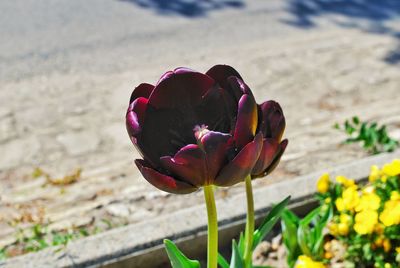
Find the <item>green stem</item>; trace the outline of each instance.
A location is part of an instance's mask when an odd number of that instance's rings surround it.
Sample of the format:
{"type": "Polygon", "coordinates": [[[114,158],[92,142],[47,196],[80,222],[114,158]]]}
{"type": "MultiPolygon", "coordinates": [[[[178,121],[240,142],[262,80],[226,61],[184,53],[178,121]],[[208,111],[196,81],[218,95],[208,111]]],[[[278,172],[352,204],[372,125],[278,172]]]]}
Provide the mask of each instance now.
{"type": "Polygon", "coordinates": [[[204,186],[204,192],[206,205],[207,209],[208,219],[208,236],[207,259],[207,268],[217,268],[218,248],[218,226],[216,206],[215,201],[213,189],[213,185],[204,186]]]}
{"type": "Polygon", "coordinates": [[[245,245],[245,249],[244,258],[245,268],[251,268],[252,264],[253,241],[254,227],[254,204],[252,186],[251,176],[250,175],[246,177],[245,182],[246,187],[247,205],[247,217],[246,221],[245,238],[246,238],[245,245]]]}

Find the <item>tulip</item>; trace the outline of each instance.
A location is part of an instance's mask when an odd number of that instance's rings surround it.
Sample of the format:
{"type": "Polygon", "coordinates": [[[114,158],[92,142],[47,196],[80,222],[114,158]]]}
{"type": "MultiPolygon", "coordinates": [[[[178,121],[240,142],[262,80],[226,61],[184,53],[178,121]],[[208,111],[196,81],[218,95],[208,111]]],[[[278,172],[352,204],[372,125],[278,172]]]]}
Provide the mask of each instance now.
{"type": "MultiPolygon", "coordinates": [[[[148,84],[140,84],[132,93],[126,117],[126,126],[131,139],[143,158],[134,161],[146,180],[156,187],[164,191],[181,194],[190,193],[205,185],[230,186],[242,181],[252,171],[257,160],[262,150],[270,140],[268,131],[256,133],[260,113],[252,93],[239,74],[231,67],[224,65],[216,65],[205,74],[184,68],[178,68],[163,75],[155,86],[148,84]]],[[[265,155],[270,156],[270,151],[267,147],[265,155]]],[[[269,125],[264,122],[265,128],[269,125]]]]}
{"type": "Polygon", "coordinates": [[[208,268],[217,268],[218,226],[214,195],[211,185],[222,186],[230,186],[243,181],[246,182],[247,205],[248,209],[245,236],[245,252],[244,263],[246,268],[251,266],[251,261],[254,225],[254,209],[251,180],[269,174],[276,166],[287,145],[287,140],[280,141],[286,124],[282,110],[278,103],[269,101],[257,106],[252,92],[235,69],[226,65],[216,65],[204,74],[185,68],[180,68],[164,73],[155,86],[144,83],[135,88],[131,96],[126,116],[126,127],[131,140],[140,153],[143,159],[136,159],[135,163],[146,180],[159,189],[171,193],[184,194],[194,192],[200,187],[204,188],[208,219],[208,268]]]}

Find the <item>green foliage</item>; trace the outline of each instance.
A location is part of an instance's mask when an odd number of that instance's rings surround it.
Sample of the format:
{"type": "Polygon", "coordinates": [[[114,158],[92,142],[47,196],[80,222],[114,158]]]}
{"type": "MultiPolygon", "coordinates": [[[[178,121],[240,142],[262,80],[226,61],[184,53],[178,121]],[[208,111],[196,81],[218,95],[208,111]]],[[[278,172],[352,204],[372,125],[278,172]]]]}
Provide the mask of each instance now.
{"type": "MultiPolygon", "coordinates": [[[[253,251],[257,245],[261,242],[270,231],[280,218],[286,207],[291,197],[289,196],[278,204],[273,207],[264,219],[259,228],[254,231],[253,240],[253,251]]],[[[218,260],[218,264],[223,268],[240,268],[244,267],[244,261],[245,241],[247,241],[246,236],[241,233],[237,244],[235,240],[233,240],[232,245],[232,255],[230,263],[230,266],[227,266],[228,263],[222,255],[219,255],[218,260]]]]}
{"type": "Polygon", "coordinates": [[[35,224],[27,231],[19,230],[17,237],[17,241],[22,245],[25,252],[36,252],[45,248],[52,246],[65,246],[72,240],[81,237],[89,235],[88,231],[82,228],[77,231],[73,231],[69,232],[66,231],[62,232],[49,232],[46,225],[35,224]]]}
{"type": "Polygon", "coordinates": [[[164,243],[165,247],[172,266],[174,268],[200,268],[200,263],[196,260],[191,260],[186,257],[177,247],[173,242],[165,238],[164,243]]]}
{"type": "Polygon", "coordinates": [[[385,125],[380,126],[375,122],[367,123],[369,122],[361,122],[359,118],[356,116],[350,120],[346,120],[341,127],[337,122],[334,126],[334,128],[344,131],[350,137],[345,140],[345,144],[356,143],[362,143],[362,147],[370,153],[375,154],[386,152],[392,152],[399,146],[399,142],[388,135],[387,130],[385,125]]]}
{"type": "Polygon", "coordinates": [[[229,268],[244,268],[243,253],[244,252],[241,252],[235,240],[233,240],[232,245],[232,253],[231,260],[229,268]]]}
{"type": "Polygon", "coordinates": [[[308,214],[302,219],[298,218],[294,213],[286,209],[284,211],[282,215],[282,230],[283,242],[287,250],[287,262],[290,267],[294,267],[297,258],[301,255],[306,255],[313,258],[315,260],[321,260],[323,252],[323,231],[332,214],[332,210],[329,206],[325,205],[316,208],[308,214]]]}
{"type": "Polygon", "coordinates": [[[298,243],[297,234],[297,230],[299,225],[300,219],[292,212],[288,210],[285,210],[282,215],[282,219],[281,223],[282,227],[282,239],[287,251],[287,262],[290,267],[294,267],[296,261],[298,257],[302,253],[300,247],[298,243]]]}
{"type": "Polygon", "coordinates": [[[1,250],[0,248],[0,261],[5,260],[7,257],[6,248],[2,248],[1,250]]]}
{"type": "Polygon", "coordinates": [[[255,230],[254,235],[253,246],[253,250],[260,243],[271,230],[280,218],[286,207],[290,199],[290,196],[289,196],[271,209],[271,210],[262,223],[259,228],[255,230]]]}
{"type": "Polygon", "coordinates": [[[218,254],[218,263],[221,267],[222,268],[229,268],[230,265],[229,264],[225,258],[220,254],[218,254]]]}
{"type": "MultiPolygon", "coordinates": [[[[62,246],[55,251],[60,250],[73,240],[91,235],[98,233],[104,229],[97,226],[93,227],[86,227],[76,228],[68,230],[56,231],[48,231],[48,224],[36,224],[31,227],[27,229],[17,229],[16,234],[16,242],[12,245],[10,245],[4,248],[0,249],[0,261],[9,257],[9,252],[20,252],[18,253],[36,252],[49,247],[56,246],[62,246]]],[[[107,224],[106,230],[116,226],[110,222],[106,220],[101,220],[107,224]]],[[[10,254],[13,256],[15,254],[10,254]]]]}

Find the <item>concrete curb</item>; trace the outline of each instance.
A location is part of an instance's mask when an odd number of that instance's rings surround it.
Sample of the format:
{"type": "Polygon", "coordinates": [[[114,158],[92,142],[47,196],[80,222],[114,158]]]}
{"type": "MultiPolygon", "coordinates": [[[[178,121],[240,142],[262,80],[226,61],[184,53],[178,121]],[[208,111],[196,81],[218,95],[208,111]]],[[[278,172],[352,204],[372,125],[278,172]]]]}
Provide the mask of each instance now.
{"type": "MultiPolygon", "coordinates": [[[[195,256],[199,254],[203,254],[206,248],[206,240],[207,218],[204,204],[199,206],[183,209],[172,214],[159,217],[148,221],[130,225],[72,242],[67,247],[57,251],[54,247],[42,251],[25,255],[0,262],[0,267],[5,268],[38,267],[42,268],[67,267],[141,267],[156,267],[168,261],[162,245],[163,238],[168,238],[178,242],[180,248],[189,256],[195,256]]],[[[359,180],[366,178],[370,170],[370,166],[375,164],[380,166],[391,161],[395,158],[400,158],[400,150],[390,154],[383,154],[369,157],[350,163],[281,182],[264,187],[255,189],[254,194],[256,212],[259,218],[267,212],[272,204],[280,201],[291,194],[291,206],[299,209],[302,205],[312,203],[312,197],[315,192],[315,182],[323,172],[329,172],[332,176],[343,175],[359,180]]],[[[220,230],[220,246],[224,246],[243,229],[246,210],[245,193],[217,201],[217,205],[220,230]]]]}

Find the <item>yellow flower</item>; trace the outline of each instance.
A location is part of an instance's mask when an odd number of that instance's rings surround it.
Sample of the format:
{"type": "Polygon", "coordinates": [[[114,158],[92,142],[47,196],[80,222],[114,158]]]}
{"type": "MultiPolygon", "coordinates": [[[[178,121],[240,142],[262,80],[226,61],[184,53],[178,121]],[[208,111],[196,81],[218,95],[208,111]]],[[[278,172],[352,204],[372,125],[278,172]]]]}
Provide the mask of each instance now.
{"type": "Polygon", "coordinates": [[[341,213],[339,217],[340,222],[342,223],[349,224],[351,221],[352,217],[350,215],[343,213],[341,213]]]}
{"type": "Polygon", "coordinates": [[[325,193],[329,190],[330,178],[328,173],[325,173],[318,179],[317,184],[317,191],[320,193],[325,193]]]}
{"type": "Polygon", "coordinates": [[[356,207],[355,209],[356,211],[369,210],[378,210],[380,206],[381,199],[380,198],[377,194],[373,193],[369,193],[371,194],[363,194],[360,199],[359,203],[356,207]]]}
{"type": "Polygon", "coordinates": [[[355,185],[355,181],[353,179],[349,179],[344,176],[337,176],[336,178],[336,182],[343,185],[344,187],[348,187],[353,186],[355,185]]]}
{"type": "Polygon", "coordinates": [[[324,199],[325,204],[330,204],[332,200],[330,199],[332,198],[328,197],[326,199],[325,197],[325,201],[324,199]]]}
{"type": "Polygon", "coordinates": [[[372,166],[371,167],[371,168],[369,176],[369,181],[372,182],[376,180],[381,176],[381,172],[379,168],[377,167],[379,166],[374,165],[372,166]]]}
{"type": "Polygon", "coordinates": [[[325,259],[329,259],[333,258],[333,253],[329,252],[324,252],[324,257],[325,259]]]}
{"type": "Polygon", "coordinates": [[[382,236],[380,236],[376,238],[373,244],[377,247],[382,247],[383,243],[384,240],[382,236]]]}
{"type": "Polygon", "coordinates": [[[382,172],[386,175],[392,177],[390,176],[395,176],[400,174],[400,159],[396,159],[391,162],[391,163],[383,165],[382,172]]]}
{"type": "Polygon", "coordinates": [[[390,226],[400,224],[400,200],[387,200],[389,201],[385,202],[384,209],[381,213],[379,218],[382,223],[386,226],[390,226]]]}
{"type": "Polygon", "coordinates": [[[390,196],[390,200],[395,201],[399,201],[400,199],[400,192],[398,191],[392,191],[390,196]]]}
{"type": "Polygon", "coordinates": [[[385,253],[386,251],[386,253],[390,251],[391,247],[391,243],[389,239],[385,238],[383,241],[383,248],[385,253]]]}
{"type": "Polygon", "coordinates": [[[331,233],[334,237],[335,236],[339,234],[338,226],[339,225],[335,223],[331,223],[330,225],[329,223],[329,227],[330,235],[331,233]]]}
{"type": "Polygon", "coordinates": [[[376,211],[372,210],[364,210],[360,212],[359,212],[355,215],[355,219],[354,230],[359,234],[363,235],[372,233],[374,230],[375,225],[378,223],[378,214],[376,211]]]}
{"type": "Polygon", "coordinates": [[[370,194],[375,193],[375,187],[371,185],[367,186],[362,190],[363,195],[364,194],[370,194]]]}
{"type": "Polygon", "coordinates": [[[335,202],[337,209],[341,212],[346,210],[351,211],[353,211],[355,207],[359,204],[359,196],[356,185],[352,185],[345,189],[342,194],[342,197],[337,198],[335,202]]]}
{"type": "Polygon", "coordinates": [[[385,228],[383,224],[379,223],[375,225],[375,227],[374,232],[381,235],[382,233],[383,235],[384,229],[385,228]]]}
{"type": "Polygon", "coordinates": [[[392,265],[389,263],[385,263],[384,266],[384,268],[392,268],[392,265]]]}
{"type": "Polygon", "coordinates": [[[323,263],[314,261],[309,257],[305,255],[300,255],[297,260],[295,266],[295,268],[325,268],[325,266],[323,263]]]}
{"type": "Polygon", "coordinates": [[[335,203],[336,207],[339,212],[343,212],[346,209],[345,206],[343,198],[340,197],[336,199],[335,203]]]}
{"type": "Polygon", "coordinates": [[[344,223],[339,223],[338,226],[338,233],[343,236],[346,236],[349,232],[349,228],[348,224],[344,223]]]}
{"type": "Polygon", "coordinates": [[[395,249],[398,254],[400,254],[400,247],[396,247],[396,249],[395,249]]]}

